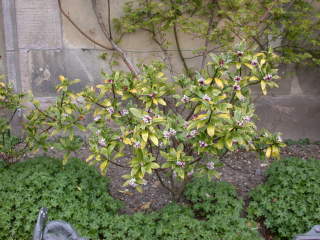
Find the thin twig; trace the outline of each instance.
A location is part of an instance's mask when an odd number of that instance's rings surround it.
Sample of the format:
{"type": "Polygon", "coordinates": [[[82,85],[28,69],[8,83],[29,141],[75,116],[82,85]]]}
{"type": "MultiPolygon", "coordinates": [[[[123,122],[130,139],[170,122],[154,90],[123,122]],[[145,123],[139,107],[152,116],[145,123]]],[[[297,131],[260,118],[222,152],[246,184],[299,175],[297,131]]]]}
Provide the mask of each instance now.
{"type": "Polygon", "coordinates": [[[181,50],[179,38],[178,39],[177,27],[176,23],[174,23],[173,28],[174,32],[174,36],[178,52],[180,59],[182,62],[187,75],[190,77],[190,72],[183,55],[181,50]]]}
{"type": "MultiPolygon", "coordinates": [[[[122,59],[129,69],[133,75],[137,77],[139,75],[139,71],[136,67],[130,60],[127,55],[112,39],[108,34],[105,24],[104,24],[101,16],[98,12],[96,1],[97,0],[92,0],[92,4],[93,10],[97,19],[99,25],[101,30],[106,38],[112,46],[120,55],[122,59]]],[[[108,4],[110,5],[110,3],[108,0],[108,4]]]]}
{"type": "MultiPolygon", "coordinates": [[[[205,45],[205,50],[204,50],[202,59],[201,68],[199,69],[203,69],[205,64],[208,53],[208,46],[210,42],[209,38],[212,30],[212,26],[214,18],[214,13],[212,9],[211,12],[211,13],[208,24],[208,29],[206,34],[205,45]]],[[[212,3],[216,2],[214,1],[216,0],[212,0],[212,3]]]]}
{"type": "Polygon", "coordinates": [[[58,3],[60,11],[65,18],[81,33],[84,37],[93,43],[99,46],[104,49],[112,51],[115,50],[115,49],[102,44],[98,42],[92,38],[81,29],[69,16],[64,10],[62,7],[61,0],[58,0],[58,3]]]}

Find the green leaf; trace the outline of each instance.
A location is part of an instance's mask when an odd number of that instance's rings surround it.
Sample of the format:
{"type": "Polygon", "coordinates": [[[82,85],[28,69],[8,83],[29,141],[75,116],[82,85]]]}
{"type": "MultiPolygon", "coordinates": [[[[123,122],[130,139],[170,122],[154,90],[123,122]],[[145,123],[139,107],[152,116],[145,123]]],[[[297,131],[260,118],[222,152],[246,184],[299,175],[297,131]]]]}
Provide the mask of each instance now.
{"type": "Polygon", "coordinates": [[[131,108],[129,109],[132,114],[136,117],[139,118],[143,118],[143,115],[140,110],[139,110],[135,108],[131,108]]]}

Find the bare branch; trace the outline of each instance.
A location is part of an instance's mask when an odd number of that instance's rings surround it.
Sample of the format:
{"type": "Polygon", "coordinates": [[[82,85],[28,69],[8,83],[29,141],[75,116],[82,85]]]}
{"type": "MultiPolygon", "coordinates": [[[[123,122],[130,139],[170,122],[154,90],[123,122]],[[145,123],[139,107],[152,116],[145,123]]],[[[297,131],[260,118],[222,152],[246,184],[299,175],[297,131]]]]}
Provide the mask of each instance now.
{"type": "Polygon", "coordinates": [[[112,51],[114,48],[109,47],[98,42],[92,38],[81,29],[69,16],[63,9],[62,7],[61,0],[58,0],[58,3],[60,11],[65,18],[80,32],[83,36],[91,42],[100,47],[104,49],[112,51]]]}

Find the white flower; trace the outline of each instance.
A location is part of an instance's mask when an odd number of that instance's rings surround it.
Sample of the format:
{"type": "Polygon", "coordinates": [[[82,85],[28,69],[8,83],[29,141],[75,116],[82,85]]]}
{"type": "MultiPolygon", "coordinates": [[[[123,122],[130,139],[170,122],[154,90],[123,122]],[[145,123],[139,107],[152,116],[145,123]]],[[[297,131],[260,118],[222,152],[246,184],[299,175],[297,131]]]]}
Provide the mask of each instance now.
{"type": "Polygon", "coordinates": [[[202,99],[206,101],[211,101],[211,99],[207,94],[203,96],[202,99]]]}
{"type": "Polygon", "coordinates": [[[241,87],[237,84],[236,83],[233,87],[233,89],[237,91],[241,90],[241,87]]]}
{"type": "Polygon", "coordinates": [[[175,136],[176,134],[176,130],[172,128],[171,129],[170,127],[169,132],[171,135],[171,136],[175,136]]]}
{"type": "Polygon", "coordinates": [[[120,111],[121,116],[125,116],[129,114],[129,111],[126,109],[124,109],[120,111]]]}
{"type": "Polygon", "coordinates": [[[203,141],[199,141],[200,148],[201,146],[203,148],[208,146],[208,144],[203,141]]]}
{"type": "Polygon", "coordinates": [[[165,130],[163,133],[164,137],[166,138],[170,138],[171,135],[170,132],[165,130]]]}
{"type": "Polygon", "coordinates": [[[246,122],[250,122],[251,121],[251,117],[250,116],[246,116],[242,119],[246,122]]]}
{"type": "Polygon", "coordinates": [[[235,76],[234,79],[234,81],[239,82],[243,79],[239,76],[235,76]]]}
{"type": "Polygon", "coordinates": [[[190,101],[190,98],[188,96],[184,95],[181,100],[183,103],[186,103],[190,101]]]}
{"type": "Polygon", "coordinates": [[[152,121],[152,117],[148,115],[145,115],[142,120],[146,123],[150,123],[152,121]]]}
{"type": "Polygon", "coordinates": [[[137,142],[134,142],[133,147],[136,148],[140,148],[141,147],[141,143],[139,141],[135,141],[137,142]]]}
{"type": "Polygon", "coordinates": [[[185,166],[185,162],[181,161],[177,161],[176,164],[178,166],[184,168],[185,166]]]}
{"type": "Polygon", "coordinates": [[[239,120],[236,121],[238,126],[242,127],[244,125],[244,121],[237,121],[239,120]]]}
{"type": "Polygon", "coordinates": [[[242,51],[237,51],[237,56],[239,57],[243,56],[244,52],[242,51]]]}
{"type": "Polygon", "coordinates": [[[272,79],[274,77],[270,74],[267,74],[263,79],[268,81],[272,79]]]}
{"type": "Polygon", "coordinates": [[[112,107],[108,107],[107,110],[109,113],[109,114],[113,114],[114,112],[114,108],[112,107]]]}
{"type": "Polygon", "coordinates": [[[186,174],[189,176],[190,177],[194,174],[194,170],[192,170],[186,174]]]}
{"type": "Polygon", "coordinates": [[[132,187],[135,187],[139,184],[136,183],[136,179],[135,178],[131,178],[128,182],[128,185],[132,187]]]}
{"type": "Polygon", "coordinates": [[[250,64],[251,62],[251,65],[255,66],[259,65],[258,64],[257,60],[251,60],[250,64]]]}
{"type": "Polygon", "coordinates": [[[281,137],[281,136],[278,135],[277,137],[277,141],[280,142],[282,142],[283,141],[281,137]]]}
{"type": "Polygon", "coordinates": [[[204,85],[205,83],[205,79],[202,77],[201,76],[198,80],[198,82],[200,85],[204,85]]]}
{"type": "Polygon", "coordinates": [[[190,138],[194,138],[198,133],[198,131],[197,130],[193,130],[185,137],[190,138]]]}
{"type": "Polygon", "coordinates": [[[215,166],[214,162],[208,162],[206,165],[206,166],[209,170],[213,170],[215,167],[215,166]]]}
{"type": "Polygon", "coordinates": [[[85,102],[85,98],[82,96],[80,96],[76,98],[76,102],[79,104],[84,104],[85,102]]]}
{"type": "Polygon", "coordinates": [[[98,141],[99,145],[103,147],[106,147],[106,145],[107,147],[106,142],[104,138],[100,138],[98,141]]]}
{"type": "Polygon", "coordinates": [[[169,131],[166,131],[166,129],[163,133],[164,137],[166,138],[170,138],[171,136],[175,136],[176,134],[176,130],[175,130],[172,128],[170,128],[169,131]]]}
{"type": "Polygon", "coordinates": [[[94,117],[94,121],[96,122],[100,120],[102,118],[100,117],[102,116],[98,115],[94,117]]]}

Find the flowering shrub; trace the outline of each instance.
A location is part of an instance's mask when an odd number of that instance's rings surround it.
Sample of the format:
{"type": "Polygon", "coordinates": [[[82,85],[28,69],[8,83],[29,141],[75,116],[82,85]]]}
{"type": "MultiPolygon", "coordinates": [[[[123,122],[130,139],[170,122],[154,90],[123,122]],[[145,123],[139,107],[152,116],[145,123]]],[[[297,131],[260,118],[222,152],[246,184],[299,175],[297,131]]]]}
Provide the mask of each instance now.
{"type": "Polygon", "coordinates": [[[3,76],[0,76],[0,113],[1,111],[0,120],[0,159],[2,159],[8,164],[12,163],[24,153],[26,149],[19,149],[18,146],[21,142],[19,138],[11,134],[11,130],[10,125],[15,115],[22,107],[22,100],[25,95],[23,94],[18,94],[14,92],[14,88],[9,84],[5,84],[2,80],[3,76]]]}
{"type": "Polygon", "coordinates": [[[40,102],[33,101],[35,109],[28,115],[27,130],[27,141],[36,148],[40,147],[47,148],[52,144],[47,139],[58,134],[65,135],[60,140],[60,148],[65,151],[64,163],[69,158],[75,138],[75,129],[89,132],[89,148],[92,153],[86,161],[100,164],[101,172],[105,173],[109,163],[132,169],[130,174],[123,176],[126,180],[125,184],[141,191],[141,184],[146,184],[145,175],[155,172],[163,186],[172,193],[175,199],[179,199],[186,184],[196,175],[221,176],[216,167],[222,166],[221,157],[229,151],[234,151],[240,148],[258,152],[262,156],[279,158],[279,148],[284,145],[278,135],[273,135],[266,131],[257,131],[254,121],[256,118],[250,96],[249,86],[259,84],[264,95],[268,88],[276,87],[277,70],[272,67],[272,61],[275,57],[272,52],[253,54],[244,51],[240,45],[236,52],[230,52],[218,56],[211,54],[211,60],[204,71],[195,73],[193,77],[177,76],[173,79],[168,79],[162,71],[163,65],[159,63],[141,66],[141,74],[136,77],[132,74],[123,72],[104,73],[105,80],[103,84],[87,87],[79,93],[73,93],[68,87],[77,81],[70,81],[64,77],[60,77],[61,84],[57,86],[57,101],[46,109],[41,109],[40,102]],[[120,164],[117,159],[125,157],[125,164],[120,164]]]}

